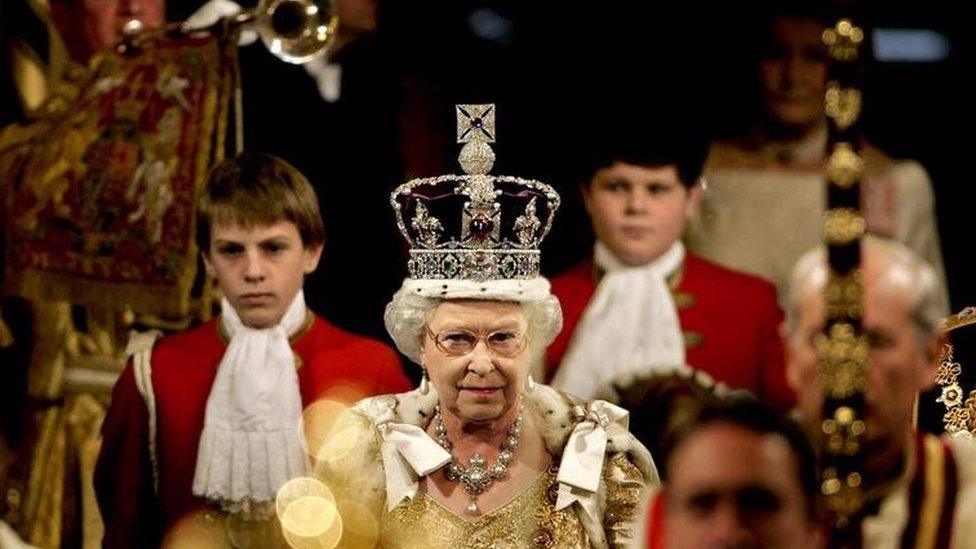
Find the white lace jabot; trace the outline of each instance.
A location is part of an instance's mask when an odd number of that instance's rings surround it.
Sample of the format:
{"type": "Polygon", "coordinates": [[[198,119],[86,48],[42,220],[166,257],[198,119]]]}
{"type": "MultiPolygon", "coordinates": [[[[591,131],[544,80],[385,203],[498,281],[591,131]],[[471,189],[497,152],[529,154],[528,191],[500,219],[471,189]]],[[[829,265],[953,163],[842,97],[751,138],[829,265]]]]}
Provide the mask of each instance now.
{"type": "Polygon", "coordinates": [[[301,400],[294,353],[288,338],[302,328],[307,315],[304,297],[301,290],[288,308],[279,324],[267,329],[253,329],[244,325],[228,301],[223,299],[221,325],[231,339],[221,361],[207,402],[204,428],[201,435],[193,486],[194,494],[216,502],[226,511],[252,514],[261,517],[271,516],[276,491],[288,480],[308,473],[309,465],[305,449],[301,400]]]}
{"type": "Polygon", "coordinates": [[[598,240],[594,252],[594,261],[605,273],[573,333],[569,348],[552,382],[553,386],[586,400],[594,398],[596,390],[611,380],[630,373],[657,369],[669,371],[685,364],[684,340],[675,303],[666,279],[682,265],[686,253],[680,240],[654,262],[640,267],[630,267],[623,264],[598,240]]]}

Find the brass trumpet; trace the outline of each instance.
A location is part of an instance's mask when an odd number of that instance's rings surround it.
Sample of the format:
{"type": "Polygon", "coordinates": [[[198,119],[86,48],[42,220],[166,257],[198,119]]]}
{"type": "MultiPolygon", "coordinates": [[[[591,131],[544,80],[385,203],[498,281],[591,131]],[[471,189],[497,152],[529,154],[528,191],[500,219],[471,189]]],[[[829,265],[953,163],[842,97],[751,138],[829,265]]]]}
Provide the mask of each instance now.
{"type": "Polygon", "coordinates": [[[302,64],[325,52],[334,41],[339,20],[331,0],[261,0],[255,7],[228,15],[209,25],[189,27],[184,23],[168,24],[156,29],[146,29],[138,19],[129,20],[123,27],[121,49],[137,46],[146,35],[161,32],[179,32],[189,34],[212,32],[222,25],[228,25],[243,31],[254,30],[271,53],[284,61],[295,64],[302,64]]]}
{"type": "Polygon", "coordinates": [[[255,8],[241,13],[235,21],[245,25],[252,24],[256,29],[262,41],[272,54],[287,62],[297,64],[305,63],[324,52],[334,40],[338,24],[338,18],[330,0],[261,0],[255,8]]]}

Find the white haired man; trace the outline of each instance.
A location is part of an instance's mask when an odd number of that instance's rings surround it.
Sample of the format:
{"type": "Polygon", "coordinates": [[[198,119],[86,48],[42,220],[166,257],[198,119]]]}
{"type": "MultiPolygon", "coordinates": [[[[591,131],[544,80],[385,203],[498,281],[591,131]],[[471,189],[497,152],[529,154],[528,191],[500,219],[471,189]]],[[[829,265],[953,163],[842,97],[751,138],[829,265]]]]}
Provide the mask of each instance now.
{"type": "MultiPolygon", "coordinates": [[[[969,440],[918,434],[912,425],[915,395],[934,384],[939,344],[938,324],[941,317],[941,287],[934,269],[900,244],[870,236],[862,243],[862,278],[864,287],[863,326],[871,344],[866,401],[867,434],[865,440],[867,513],[861,529],[863,547],[972,547],[976,536],[976,446],[969,440]]],[[[813,342],[825,323],[823,292],[828,273],[825,250],[808,251],[796,265],[791,284],[787,328],[787,376],[798,396],[798,408],[805,425],[816,433],[824,398],[818,378],[819,359],[813,342]]]]}

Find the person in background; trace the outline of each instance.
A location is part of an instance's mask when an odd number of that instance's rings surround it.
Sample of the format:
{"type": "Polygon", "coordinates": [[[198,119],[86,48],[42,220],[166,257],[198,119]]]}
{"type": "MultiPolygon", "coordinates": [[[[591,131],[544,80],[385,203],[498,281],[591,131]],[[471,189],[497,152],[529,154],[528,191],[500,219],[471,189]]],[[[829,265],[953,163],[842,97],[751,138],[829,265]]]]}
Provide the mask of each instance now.
{"type": "Polygon", "coordinates": [[[687,364],[734,389],[747,389],[782,412],[790,407],[794,398],[785,381],[783,348],[778,330],[782,317],[772,285],[754,276],[735,272],[687,252],[680,239],[686,223],[701,199],[704,188],[700,178],[705,149],[703,141],[670,134],[667,139],[649,143],[645,132],[615,132],[601,133],[602,141],[592,144],[580,174],[580,191],[596,236],[593,255],[565,273],[552,277],[553,290],[564,310],[564,328],[547,352],[547,374],[554,386],[589,399],[605,384],[628,385],[633,377],[674,370],[687,364]]]}
{"type": "Polygon", "coordinates": [[[642,524],[645,546],[651,549],[734,548],[748,547],[813,549],[823,546],[817,504],[818,483],[815,454],[803,430],[792,421],[750,398],[739,397],[722,402],[713,402],[701,405],[665,435],[663,457],[664,486],[649,496],[642,524]]]}
{"type": "MultiPolygon", "coordinates": [[[[791,269],[802,254],[820,243],[826,198],[823,176],[828,129],[823,105],[827,82],[828,56],[821,38],[824,15],[816,2],[796,2],[777,7],[763,27],[756,68],[762,104],[758,119],[750,132],[741,138],[713,143],[703,170],[710,186],[702,201],[700,213],[691,220],[684,240],[690,250],[714,262],[768,279],[776,285],[781,305],[785,304],[791,269]]],[[[868,142],[861,151],[864,161],[862,200],[869,233],[898,240],[933,266],[939,277],[942,313],[948,315],[948,302],[932,185],[924,166],[913,160],[894,159],[868,142]]]]}
{"type": "MultiPolygon", "coordinates": [[[[865,434],[862,443],[865,467],[862,484],[866,500],[861,528],[863,547],[872,548],[933,546],[955,548],[971,547],[976,535],[976,445],[963,438],[928,435],[917,432],[913,426],[914,408],[918,393],[934,385],[940,341],[939,324],[942,318],[940,280],[934,269],[901,244],[869,235],[861,244],[861,273],[864,293],[862,324],[870,345],[867,376],[865,434]]],[[[824,291],[828,275],[826,249],[814,249],[800,258],[792,278],[786,330],[788,379],[798,396],[797,412],[807,431],[819,437],[824,397],[819,375],[820,359],[813,342],[825,326],[824,291]]]]}
{"type": "Polygon", "coordinates": [[[95,474],[96,491],[105,525],[105,547],[155,547],[179,521],[201,511],[211,524],[228,525],[230,539],[248,538],[256,547],[283,544],[274,522],[276,492],[288,480],[309,474],[311,447],[303,437],[303,412],[320,399],[351,401],[364,396],[406,390],[410,385],[393,350],[378,342],[342,331],[307,308],[302,289],[305,276],[318,266],[325,235],[314,190],[302,174],[281,159],[267,154],[245,153],[215,166],[197,208],[197,240],[209,275],[214,276],[223,296],[220,317],[153,345],[153,338],[135,338],[129,345],[132,358],[117,382],[103,427],[103,443],[95,474]]]}

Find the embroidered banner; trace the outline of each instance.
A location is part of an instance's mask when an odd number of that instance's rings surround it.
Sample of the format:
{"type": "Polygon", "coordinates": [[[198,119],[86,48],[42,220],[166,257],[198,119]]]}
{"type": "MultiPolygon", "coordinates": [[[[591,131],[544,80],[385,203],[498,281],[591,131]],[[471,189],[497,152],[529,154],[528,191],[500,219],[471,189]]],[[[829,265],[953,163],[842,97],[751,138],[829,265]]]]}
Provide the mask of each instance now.
{"type": "Polygon", "coordinates": [[[124,302],[137,311],[167,316],[186,316],[190,305],[190,292],[196,275],[198,259],[193,237],[195,200],[216,155],[220,155],[223,141],[214,139],[223,129],[226,117],[227,59],[217,38],[155,38],[130,57],[105,56],[97,66],[73,105],[32,144],[18,170],[10,176],[7,198],[6,290],[30,299],[66,299],[78,304],[117,307],[124,302]]]}

